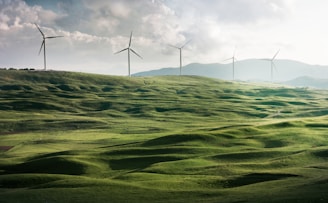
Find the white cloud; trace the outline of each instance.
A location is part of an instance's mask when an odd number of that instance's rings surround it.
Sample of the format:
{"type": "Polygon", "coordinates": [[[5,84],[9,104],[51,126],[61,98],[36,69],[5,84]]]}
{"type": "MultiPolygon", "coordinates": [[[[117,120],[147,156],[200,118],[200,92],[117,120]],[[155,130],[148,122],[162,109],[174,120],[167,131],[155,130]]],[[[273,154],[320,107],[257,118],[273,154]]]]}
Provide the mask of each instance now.
{"type": "Polygon", "coordinates": [[[328,45],[325,37],[328,33],[328,29],[320,25],[328,18],[324,9],[327,4],[324,0],[315,0],[311,3],[306,0],[222,0],[218,1],[208,0],[197,1],[193,0],[178,1],[174,0],[142,0],[138,1],[124,0],[96,0],[91,2],[87,0],[58,0],[56,4],[50,0],[43,0],[41,5],[30,5],[21,0],[0,0],[0,56],[1,66],[8,64],[29,64],[33,66],[42,66],[42,57],[37,56],[41,38],[40,34],[32,23],[37,22],[47,35],[64,35],[65,39],[49,40],[49,63],[55,65],[59,68],[64,67],[76,70],[83,66],[83,71],[112,70],[111,74],[126,74],[126,55],[113,55],[113,53],[127,47],[129,40],[130,33],[133,29],[132,47],[143,56],[145,60],[132,59],[133,72],[167,66],[178,66],[178,52],[167,44],[181,45],[191,38],[192,42],[184,49],[184,63],[195,62],[205,63],[219,62],[231,56],[236,45],[238,59],[270,57],[278,48],[282,49],[280,57],[311,61],[318,61],[328,64],[323,54],[314,56],[311,50],[325,50],[319,45],[328,45]],[[18,57],[24,55],[24,59],[18,57]]]}
{"type": "Polygon", "coordinates": [[[83,33],[79,32],[80,31],[76,31],[72,33],[68,33],[68,36],[66,37],[70,37],[70,39],[77,41],[88,43],[99,42],[103,40],[104,40],[104,38],[96,36],[83,33]]]}
{"type": "Polygon", "coordinates": [[[182,5],[173,0],[168,4],[177,11],[179,17],[188,16],[188,13],[195,13],[192,15],[200,17],[208,16],[212,16],[222,23],[235,23],[239,24],[250,23],[255,23],[263,19],[281,18],[285,16],[288,12],[290,8],[290,0],[258,0],[254,1],[244,0],[223,0],[219,1],[205,0],[201,1],[185,0],[182,5]]]}
{"type": "Polygon", "coordinates": [[[13,0],[9,1],[1,0],[0,3],[0,23],[6,27],[10,28],[12,26],[19,26],[25,23],[32,23],[34,22],[39,23],[41,22],[48,25],[54,24],[54,22],[62,17],[54,12],[50,10],[46,10],[39,6],[33,6],[31,7],[27,5],[24,1],[20,0],[13,0]]]}

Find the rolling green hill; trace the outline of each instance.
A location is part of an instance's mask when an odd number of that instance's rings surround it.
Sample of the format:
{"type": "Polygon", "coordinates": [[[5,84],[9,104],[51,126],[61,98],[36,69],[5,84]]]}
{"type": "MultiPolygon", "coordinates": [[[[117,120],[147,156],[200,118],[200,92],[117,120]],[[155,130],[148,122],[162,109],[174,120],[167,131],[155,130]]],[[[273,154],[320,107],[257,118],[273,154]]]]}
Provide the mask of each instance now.
{"type": "Polygon", "coordinates": [[[328,176],[328,142],[327,131],[328,125],[327,92],[265,84],[253,84],[230,82],[194,76],[167,76],[131,78],[63,72],[15,71],[0,71],[0,202],[327,202],[328,176]]]}

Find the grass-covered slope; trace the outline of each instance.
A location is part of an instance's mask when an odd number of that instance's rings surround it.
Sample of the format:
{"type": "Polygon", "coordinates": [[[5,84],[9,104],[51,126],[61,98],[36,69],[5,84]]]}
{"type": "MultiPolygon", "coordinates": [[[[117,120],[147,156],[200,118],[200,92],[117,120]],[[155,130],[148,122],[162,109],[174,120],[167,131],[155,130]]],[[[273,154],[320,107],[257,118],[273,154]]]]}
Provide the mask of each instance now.
{"type": "Polygon", "coordinates": [[[328,139],[326,134],[328,125],[327,92],[285,87],[226,82],[207,78],[187,76],[179,77],[171,76],[140,78],[133,78],[93,75],[78,73],[54,72],[0,71],[0,202],[326,202],[328,198],[326,192],[328,188],[328,139]]]}

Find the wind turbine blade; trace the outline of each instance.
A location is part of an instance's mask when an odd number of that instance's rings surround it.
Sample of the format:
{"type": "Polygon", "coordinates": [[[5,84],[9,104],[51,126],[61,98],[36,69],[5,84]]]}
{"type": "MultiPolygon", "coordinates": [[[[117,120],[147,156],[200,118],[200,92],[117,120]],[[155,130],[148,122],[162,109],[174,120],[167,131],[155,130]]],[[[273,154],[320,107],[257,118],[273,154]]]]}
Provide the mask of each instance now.
{"type": "Polygon", "coordinates": [[[178,49],[179,49],[181,48],[173,45],[171,45],[169,44],[168,46],[178,49]]]}
{"type": "Polygon", "coordinates": [[[49,36],[51,37],[46,37],[46,39],[58,38],[63,37],[65,36],[49,36]]]}
{"type": "Polygon", "coordinates": [[[141,56],[132,49],[130,48],[131,51],[136,55],[142,59],[143,59],[141,56]]]}
{"type": "Polygon", "coordinates": [[[128,45],[129,48],[131,46],[132,38],[132,33],[134,32],[131,31],[129,43],[129,47],[128,45]]]}
{"type": "Polygon", "coordinates": [[[114,53],[115,54],[116,54],[120,53],[129,49],[130,48],[126,48],[122,50],[114,53]]]}
{"type": "Polygon", "coordinates": [[[43,37],[44,39],[45,37],[45,36],[43,32],[41,30],[39,26],[35,23],[34,23],[37,28],[40,32],[43,37]]]}
{"type": "Polygon", "coordinates": [[[272,59],[272,62],[274,60],[280,51],[280,48],[276,53],[272,59]]]}
{"type": "Polygon", "coordinates": [[[40,48],[38,55],[40,55],[42,49],[45,43],[45,40],[43,40],[43,41],[40,48]]]}
{"type": "Polygon", "coordinates": [[[182,47],[181,45],[181,49],[185,47],[186,45],[192,41],[192,39],[190,39],[190,40],[186,42],[182,47]]]}
{"type": "Polygon", "coordinates": [[[232,58],[234,57],[230,58],[229,58],[222,61],[223,62],[230,60],[234,59],[232,58]]]}

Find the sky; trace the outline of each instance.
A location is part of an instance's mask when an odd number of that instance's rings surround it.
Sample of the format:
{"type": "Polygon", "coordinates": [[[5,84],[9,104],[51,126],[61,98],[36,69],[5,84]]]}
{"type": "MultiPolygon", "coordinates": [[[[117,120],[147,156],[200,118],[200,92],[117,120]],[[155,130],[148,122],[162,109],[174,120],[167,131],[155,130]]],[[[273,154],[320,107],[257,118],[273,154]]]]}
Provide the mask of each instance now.
{"type": "Polygon", "coordinates": [[[95,73],[113,75],[128,75],[127,52],[123,52],[119,54],[114,53],[128,47],[130,34],[133,30],[132,47],[143,59],[131,54],[131,72],[133,73],[167,67],[179,67],[179,50],[169,45],[180,46],[191,40],[183,49],[183,64],[196,63],[230,63],[224,59],[232,58],[234,52],[237,60],[256,58],[271,58],[280,49],[277,59],[291,59],[311,64],[328,65],[328,28],[325,21],[328,17],[328,1],[322,0],[150,0],[0,0],[0,67],[28,68],[43,69],[43,53],[38,54],[42,41],[42,36],[33,23],[37,23],[46,36],[65,36],[61,38],[49,39],[46,42],[47,62],[47,69],[95,73]]]}

